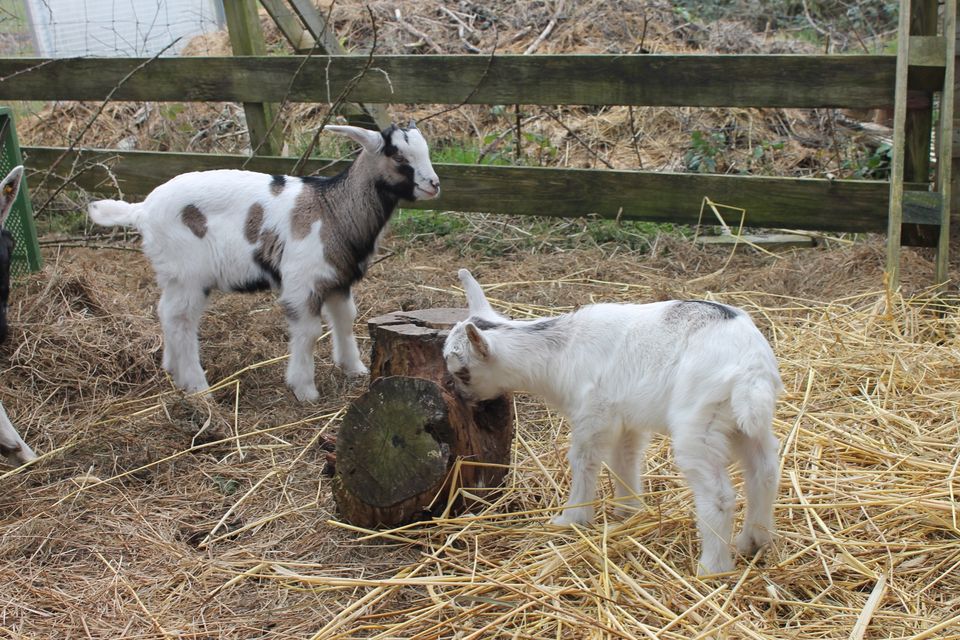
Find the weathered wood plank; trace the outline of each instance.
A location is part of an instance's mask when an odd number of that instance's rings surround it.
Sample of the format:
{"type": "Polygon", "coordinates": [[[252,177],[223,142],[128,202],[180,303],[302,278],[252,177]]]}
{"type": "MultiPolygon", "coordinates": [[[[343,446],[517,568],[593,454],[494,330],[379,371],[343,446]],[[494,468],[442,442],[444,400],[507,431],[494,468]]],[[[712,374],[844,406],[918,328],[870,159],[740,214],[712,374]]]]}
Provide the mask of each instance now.
{"type": "MultiPolygon", "coordinates": [[[[444,188],[440,199],[403,205],[414,208],[571,217],[595,214],[604,218],[697,224],[703,196],[714,202],[747,209],[746,226],[857,232],[885,230],[889,187],[887,182],[664,173],[652,172],[513,167],[448,164],[434,164],[444,188]]],[[[64,171],[77,166],[76,185],[100,193],[117,193],[103,167],[111,167],[126,197],[141,195],[180,172],[221,168],[246,168],[273,174],[290,172],[297,160],[293,158],[238,156],[101,150],[72,151],[59,166],[64,171]]],[[[44,171],[63,152],[62,148],[24,147],[28,167],[44,171]]],[[[314,159],[308,163],[305,171],[331,175],[345,168],[348,163],[314,159]]],[[[739,220],[730,219],[729,225],[739,225],[739,220]]]]}
{"type": "MultiPolygon", "coordinates": [[[[375,57],[369,70],[348,97],[353,102],[391,103],[561,104],[732,107],[880,107],[893,105],[895,56],[748,55],[572,55],[526,56],[419,55],[375,57]]],[[[286,95],[303,57],[299,56],[255,57],[163,58],[151,62],[116,90],[114,100],[270,102],[286,96],[294,102],[326,102],[334,99],[348,82],[363,70],[366,61],[363,56],[318,56],[310,58],[286,95]]],[[[0,100],[101,100],[143,59],[45,59],[0,58],[0,100]]],[[[911,87],[937,88],[943,69],[911,68],[911,87]]]]}

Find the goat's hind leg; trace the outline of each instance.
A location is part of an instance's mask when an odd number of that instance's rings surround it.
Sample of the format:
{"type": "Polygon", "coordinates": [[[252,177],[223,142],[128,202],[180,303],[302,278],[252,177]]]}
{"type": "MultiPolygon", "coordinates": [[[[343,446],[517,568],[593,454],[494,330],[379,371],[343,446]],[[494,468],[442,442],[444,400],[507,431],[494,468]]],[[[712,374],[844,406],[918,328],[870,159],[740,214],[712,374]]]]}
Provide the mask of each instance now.
{"type": "Polygon", "coordinates": [[[615,514],[621,517],[629,517],[642,505],[638,496],[643,493],[643,477],[646,471],[645,452],[650,439],[649,431],[633,430],[628,428],[623,431],[612,453],[611,470],[614,475],[616,509],[615,514]]]}
{"type": "Polygon", "coordinates": [[[774,529],[774,504],[778,493],[779,477],[778,442],[771,432],[759,437],[749,437],[737,431],[732,440],[735,454],[740,461],[743,469],[746,500],[746,513],[742,530],[736,538],[737,551],[745,555],[753,555],[760,548],[770,542],[774,529]]]}
{"type": "Polygon", "coordinates": [[[717,416],[707,414],[685,424],[681,429],[674,429],[673,439],[674,457],[677,465],[684,475],[693,493],[698,531],[701,539],[701,554],[698,570],[699,575],[727,572],[735,569],[730,547],[732,534],[735,504],[735,493],[727,468],[729,461],[729,445],[726,434],[716,422],[717,416]]]}
{"type": "Polygon", "coordinates": [[[183,284],[177,281],[170,281],[163,285],[163,289],[158,306],[158,313],[164,336],[163,366],[172,376],[175,384],[182,389],[192,392],[205,390],[209,386],[200,362],[198,334],[200,321],[207,302],[207,294],[202,288],[183,284]]]}

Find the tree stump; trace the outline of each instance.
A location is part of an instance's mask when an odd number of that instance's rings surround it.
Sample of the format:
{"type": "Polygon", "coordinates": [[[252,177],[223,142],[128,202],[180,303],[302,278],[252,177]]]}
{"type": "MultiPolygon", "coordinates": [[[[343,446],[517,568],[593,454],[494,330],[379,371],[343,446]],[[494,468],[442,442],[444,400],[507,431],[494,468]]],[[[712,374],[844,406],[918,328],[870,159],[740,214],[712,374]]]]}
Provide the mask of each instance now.
{"type": "MultiPolygon", "coordinates": [[[[473,494],[489,495],[501,484],[509,466],[514,422],[512,398],[505,396],[473,406],[458,397],[442,356],[443,343],[452,325],[468,316],[466,309],[434,309],[395,313],[371,319],[368,324],[372,341],[370,389],[348,406],[337,439],[336,468],[333,485],[334,496],[341,518],[353,524],[367,528],[399,526],[443,512],[453,487],[470,487],[473,494]],[[464,461],[454,475],[458,460],[464,461]]],[[[469,506],[461,497],[449,506],[454,514],[469,506]]]]}

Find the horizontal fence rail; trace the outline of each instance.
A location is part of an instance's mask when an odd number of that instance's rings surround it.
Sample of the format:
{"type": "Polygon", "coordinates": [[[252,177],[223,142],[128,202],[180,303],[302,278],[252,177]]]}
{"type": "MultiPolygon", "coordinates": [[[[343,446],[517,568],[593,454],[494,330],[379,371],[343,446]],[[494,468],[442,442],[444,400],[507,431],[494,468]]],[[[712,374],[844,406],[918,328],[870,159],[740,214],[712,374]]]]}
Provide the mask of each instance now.
{"type": "MultiPolygon", "coordinates": [[[[704,196],[719,204],[746,209],[745,225],[829,231],[868,232],[885,230],[889,187],[888,182],[664,173],[660,172],[541,168],[451,164],[434,164],[442,185],[442,195],[438,200],[404,203],[403,207],[571,217],[595,214],[602,218],[697,224],[704,196]]],[[[296,158],[101,150],[71,150],[53,147],[23,147],[29,167],[50,167],[63,155],[55,170],[59,178],[93,192],[117,194],[113,178],[117,178],[124,197],[141,196],[168,179],[183,172],[220,168],[242,168],[274,174],[292,172],[296,158]]],[[[305,172],[331,176],[349,163],[314,159],[305,164],[305,172]]],[[[921,204],[905,207],[905,221],[936,225],[938,219],[921,204]]],[[[739,213],[723,212],[727,225],[740,225],[739,213]]],[[[703,224],[717,224],[712,213],[704,213],[703,224]]]]}
{"type": "MultiPolygon", "coordinates": [[[[63,59],[0,58],[0,100],[71,100],[200,101],[275,102],[283,98],[293,102],[333,102],[350,83],[356,83],[345,99],[364,103],[590,105],[735,107],[854,108],[883,107],[893,105],[896,56],[884,55],[639,55],[455,55],[363,56],[304,56],[160,58],[85,58],[63,59]]],[[[934,90],[943,76],[943,69],[925,65],[921,59],[911,70],[911,87],[934,90]]]]}

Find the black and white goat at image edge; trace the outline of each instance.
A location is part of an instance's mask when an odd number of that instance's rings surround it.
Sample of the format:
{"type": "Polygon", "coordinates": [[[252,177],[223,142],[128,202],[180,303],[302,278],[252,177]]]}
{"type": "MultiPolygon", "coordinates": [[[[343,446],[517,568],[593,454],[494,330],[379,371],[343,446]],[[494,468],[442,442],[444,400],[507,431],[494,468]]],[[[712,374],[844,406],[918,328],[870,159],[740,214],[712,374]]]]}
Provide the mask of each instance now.
{"type": "Polygon", "coordinates": [[[367,375],[352,328],[357,312],[350,288],[365,275],[381,235],[399,202],[432,199],[440,194],[439,179],[432,166],[426,141],[413,122],[406,127],[392,125],[381,132],[350,126],[326,126],[324,130],[346,136],[361,146],[360,154],[348,168],[334,177],[298,177],[233,170],[217,170],[182,174],[155,188],[142,203],[132,204],[115,200],[100,200],[89,204],[89,216],[96,224],[133,226],[142,233],[143,250],[152,264],[161,293],[157,309],[164,336],[163,365],[178,387],[191,392],[209,388],[199,357],[198,328],[211,291],[277,290],[289,327],[289,357],[285,380],[299,401],[312,402],[320,399],[314,380],[314,346],[322,331],[323,319],[331,326],[333,361],[349,376],[367,375]]]}
{"type": "Polygon", "coordinates": [[[697,572],[702,575],[732,571],[735,566],[731,550],[736,495],[727,468],[732,457],[741,461],[747,506],[743,529],[736,539],[736,550],[750,556],[770,541],[774,532],[774,507],[779,481],[778,441],[772,430],[776,400],[783,387],[772,348],[744,310],[710,301],[675,300],[643,304],[593,304],[558,317],[521,321],[510,320],[494,311],[478,282],[463,268],[458,273],[467,297],[470,317],[452,328],[444,344],[444,361],[460,393],[469,400],[484,401],[508,391],[526,391],[540,396],[570,421],[572,438],[568,456],[571,472],[571,489],[567,503],[551,523],[558,526],[587,525],[593,518],[596,484],[602,463],[606,463],[614,476],[616,513],[628,517],[640,507],[645,449],[653,432],[671,436],[674,459],[692,491],[702,549],[697,572]]]}
{"type": "MultiPolygon", "coordinates": [[[[19,192],[23,180],[24,166],[18,166],[13,168],[0,184],[0,342],[6,341],[8,333],[7,311],[10,287],[11,265],[15,241],[11,233],[4,226],[19,192]]],[[[12,464],[22,464],[38,458],[36,454],[23,440],[9,418],[2,404],[0,404],[0,453],[12,464]]]]}

